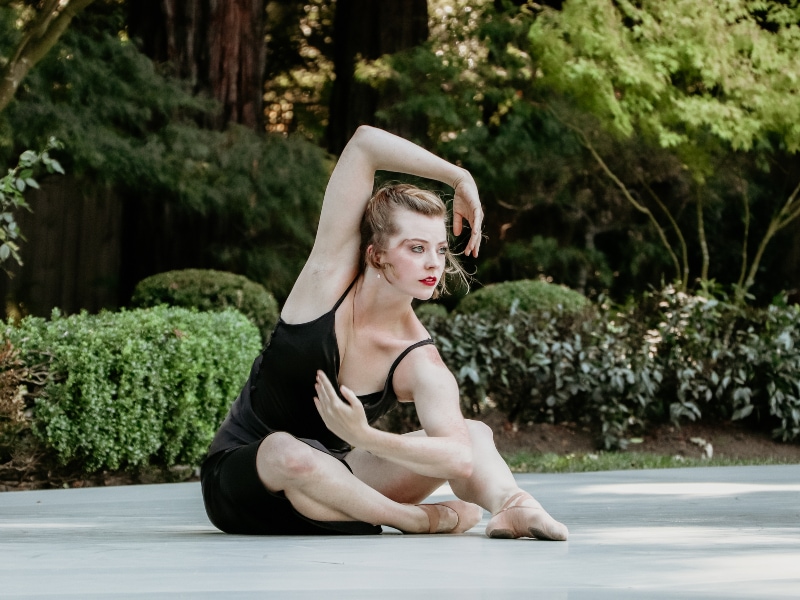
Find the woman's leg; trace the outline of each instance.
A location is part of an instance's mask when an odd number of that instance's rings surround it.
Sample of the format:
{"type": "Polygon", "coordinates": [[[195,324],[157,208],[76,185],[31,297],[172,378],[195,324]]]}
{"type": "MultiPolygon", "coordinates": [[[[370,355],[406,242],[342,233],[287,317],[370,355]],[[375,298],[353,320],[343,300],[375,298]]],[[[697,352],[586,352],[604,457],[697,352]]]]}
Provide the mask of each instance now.
{"type": "MultiPolygon", "coordinates": [[[[473,472],[469,478],[449,482],[454,493],[462,500],[476,504],[490,511],[493,516],[487,528],[487,534],[495,533],[495,537],[518,537],[529,536],[553,539],[566,539],[568,533],[566,527],[552,518],[534,498],[519,488],[509,468],[496,449],[491,429],[482,422],[467,420],[473,451],[473,472]]],[[[347,461],[358,478],[381,493],[400,502],[420,502],[437,488],[443,481],[418,475],[403,467],[364,452],[356,450],[348,456],[347,461]]],[[[421,431],[406,435],[426,435],[421,431]]]]}
{"type": "Polygon", "coordinates": [[[509,468],[498,452],[494,443],[492,430],[482,422],[468,421],[473,448],[474,463],[473,474],[469,479],[450,482],[454,492],[462,499],[480,504],[489,510],[493,516],[486,528],[487,536],[503,538],[532,537],[551,540],[564,541],[568,538],[568,530],[566,526],[552,518],[536,499],[519,488],[509,468]]]}
{"type": "MultiPolygon", "coordinates": [[[[431,520],[427,511],[416,506],[403,504],[392,500],[359,480],[338,460],[309,446],[286,433],[278,432],[266,437],[259,447],[256,460],[258,475],[265,487],[272,492],[282,491],[298,512],[311,519],[322,521],[361,521],[376,525],[387,525],[406,532],[421,533],[429,532],[431,520]]],[[[447,532],[457,526],[460,504],[453,503],[452,510],[442,507],[435,508],[438,518],[438,531],[447,532]]]]}

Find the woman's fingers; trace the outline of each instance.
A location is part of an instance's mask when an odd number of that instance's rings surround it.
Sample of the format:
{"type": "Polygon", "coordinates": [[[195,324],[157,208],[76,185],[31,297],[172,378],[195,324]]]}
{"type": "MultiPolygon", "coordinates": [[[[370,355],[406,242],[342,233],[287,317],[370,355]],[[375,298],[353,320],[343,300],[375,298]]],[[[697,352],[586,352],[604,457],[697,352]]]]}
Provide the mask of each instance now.
{"type": "Polygon", "coordinates": [[[477,257],[481,241],[481,232],[483,217],[483,213],[478,193],[477,187],[470,176],[456,183],[454,200],[453,217],[453,233],[457,236],[462,233],[464,219],[468,221],[471,231],[470,238],[465,249],[465,255],[472,255],[477,257]]]}
{"type": "Polygon", "coordinates": [[[459,236],[461,234],[463,227],[462,215],[459,213],[454,211],[453,218],[452,228],[455,236],[459,236]]]}
{"type": "Polygon", "coordinates": [[[326,401],[339,400],[334,388],[328,377],[322,371],[318,371],[316,385],[317,391],[324,397],[326,401]]]}
{"type": "Polygon", "coordinates": [[[366,416],[363,406],[354,393],[342,385],[342,395],[344,399],[337,394],[334,386],[323,372],[318,372],[315,387],[318,396],[314,399],[318,411],[326,426],[335,434],[349,443],[353,444],[364,427],[368,427],[366,416]]]}
{"type": "Polygon", "coordinates": [[[465,255],[471,255],[477,258],[482,238],[481,232],[483,216],[482,211],[479,206],[473,216],[473,218],[470,222],[471,228],[471,232],[469,241],[465,250],[465,255]]]}

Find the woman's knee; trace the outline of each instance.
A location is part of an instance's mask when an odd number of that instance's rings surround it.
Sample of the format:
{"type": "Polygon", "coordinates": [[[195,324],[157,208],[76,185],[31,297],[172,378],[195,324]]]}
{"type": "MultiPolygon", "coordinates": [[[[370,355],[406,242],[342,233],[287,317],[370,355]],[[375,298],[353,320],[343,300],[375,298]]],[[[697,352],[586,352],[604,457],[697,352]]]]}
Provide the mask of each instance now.
{"type": "Polygon", "coordinates": [[[260,445],[257,455],[257,466],[260,478],[274,485],[288,481],[297,480],[313,477],[319,467],[319,452],[289,434],[281,432],[276,432],[267,437],[260,445]]]}
{"type": "Polygon", "coordinates": [[[490,441],[493,440],[493,431],[486,423],[479,421],[468,419],[466,421],[470,436],[473,441],[473,445],[477,440],[486,440],[490,441]]]}

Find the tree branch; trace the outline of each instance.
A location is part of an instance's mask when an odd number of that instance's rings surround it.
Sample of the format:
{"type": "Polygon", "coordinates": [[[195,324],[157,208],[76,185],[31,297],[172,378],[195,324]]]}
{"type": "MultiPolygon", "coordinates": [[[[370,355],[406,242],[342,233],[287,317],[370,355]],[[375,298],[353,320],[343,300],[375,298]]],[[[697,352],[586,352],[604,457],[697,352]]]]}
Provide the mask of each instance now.
{"type": "Polygon", "coordinates": [[[704,224],[703,204],[703,200],[698,188],[696,201],[697,213],[697,220],[698,236],[700,244],[702,257],[701,278],[702,281],[707,281],[710,259],[704,224]]]}
{"type": "Polygon", "coordinates": [[[737,290],[741,290],[744,283],[747,269],[748,252],[750,217],[749,197],[748,192],[747,182],[744,180],[744,189],[743,193],[744,207],[744,227],[742,253],[742,263],[739,278],[737,282],[737,290]]]}
{"type": "Polygon", "coordinates": [[[18,44],[13,57],[9,62],[14,63],[18,62],[23,55],[31,40],[41,36],[46,31],[46,27],[53,17],[58,5],[58,0],[46,0],[45,4],[37,10],[32,20],[25,24],[23,37],[18,44]]]}
{"type": "Polygon", "coordinates": [[[551,112],[556,119],[572,131],[577,135],[581,144],[590,152],[597,163],[606,174],[619,189],[628,202],[637,210],[646,215],[655,228],[665,248],[668,252],[672,260],[677,276],[682,281],[682,289],[686,289],[688,282],[688,271],[683,272],[677,257],[672,249],[665,232],[663,228],[649,209],[634,198],[626,186],[608,166],[593,146],[584,132],[576,126],[563,120],[551,108],[551,112]]]}
{"type": "Polygon", "coordinates": [[[688,284],[688,275],[689,271],[688,258],[688,248],[684,237],[675,219],[669,210],[660,198],[644,180],[640,178],[640,183],[644,186],[652,198],[662,210],[670,222],[678,238],[681,249],[683,268],[683,275],[681,278],[685,288],[688,284]]]}
{"type": "Polygon", "coordinates": [[[791,210],[791,206],[797,198],[800,191],[800,182],[787,200],[779,214],[780,222],[778,226],[778,230],[783,228],[800,215],[800,206],[794,209],[794,211],[788,215],[784,214],[791,210]]]}
{"type": "Polygon", "coordinates": [[[72,0],[65,6],[59,9],[59,0],[47,0],[43,8],[38,11],[36,17],[31,23],[28,30],[23,38],[17,46],[12,58],[0,72],[0,113],[4,110],[13,98],[20,84],[35,65],[49,52],[66,30],[73,18],[91,4],[95,0],[72,0]]]}
{"type": "Polygon", "coordinates": [[[753,285],[762,257],[767,245],[775,234],[790,223],[800,215],[800,206],[796,207],[792,213],[785,214],[791,210],[792,205],[800,193],[800,182],[793,191],[779,212],[772,218],[751,265],[743,290],[743,295],[753,285]]]}

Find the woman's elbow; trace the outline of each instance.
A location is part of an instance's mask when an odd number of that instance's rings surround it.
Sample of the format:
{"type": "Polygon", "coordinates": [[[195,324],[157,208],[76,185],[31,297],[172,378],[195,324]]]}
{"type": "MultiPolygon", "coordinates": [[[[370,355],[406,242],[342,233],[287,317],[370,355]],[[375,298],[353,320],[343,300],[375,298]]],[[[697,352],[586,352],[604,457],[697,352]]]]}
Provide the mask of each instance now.
{"type": "Polygon", "coordinates": [[[374,127],[367,125],[359,125],[356,130],[353,137],[357,135],[362,136],[375,134],[373,133],[379,130],[374,127]]]}
{"type": "Polygon", "coordinates": [[[379,130],[373,127],[366,125],[360,125],[356,130],[352,136],[349,143],[355,145],[365,144],[375,136],[379,130]]]}

